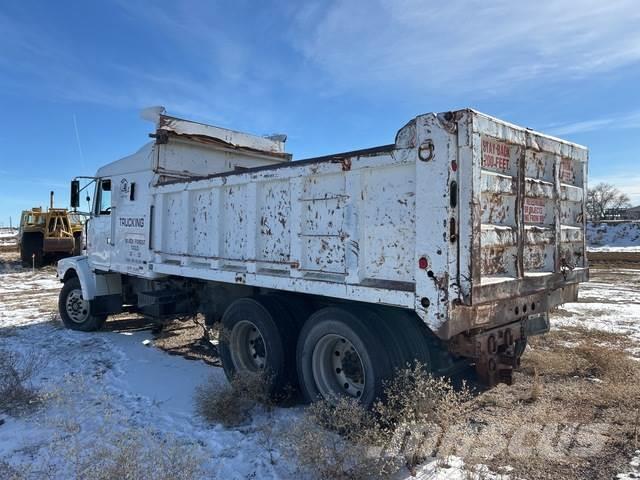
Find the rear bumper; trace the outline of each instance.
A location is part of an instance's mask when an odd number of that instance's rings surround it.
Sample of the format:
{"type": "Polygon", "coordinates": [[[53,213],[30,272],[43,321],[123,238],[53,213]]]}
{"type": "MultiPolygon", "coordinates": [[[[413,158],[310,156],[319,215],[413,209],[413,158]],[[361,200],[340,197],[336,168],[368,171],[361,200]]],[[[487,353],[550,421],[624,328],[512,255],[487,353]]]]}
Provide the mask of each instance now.
{"type": "MultiPolygon", "coordinates": [[[[448,340],[459,334],[466,332],[479,332],[518,321],[535,314],[546,313],[555,306],[568,302],[573,302],[577,300],[579,282],[588,280],[588,269],[576,269],[565,276],[558,274],[549,277],[531,278],[516,282],[507,282],[515,285],[503,285],[502,289],[509,289],[510,296],[499,300],[480,302],[473,305],[453,305],[448,319],[436,333],[442,340],[448,340]]],[[[499,290],[501,284],[485,286],[494,291],[499,290]]],[[[489,294],[485,291],[484,296],[489,294]]]]}

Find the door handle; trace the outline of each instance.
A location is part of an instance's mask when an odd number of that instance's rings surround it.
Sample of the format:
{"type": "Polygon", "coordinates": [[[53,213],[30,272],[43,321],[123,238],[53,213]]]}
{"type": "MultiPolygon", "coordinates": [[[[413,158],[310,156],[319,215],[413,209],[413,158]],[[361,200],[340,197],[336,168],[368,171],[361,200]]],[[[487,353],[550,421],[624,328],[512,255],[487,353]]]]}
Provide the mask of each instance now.
{"type": "Polygon", "coordinates": [[[110,214],[111,218],[111,233],[110,238],[107,239],[107,243],[112,246],[116,245],[112,242],[115,237],[115,233],[116,219],[115,215],[117,210],[116,206],[112,206],[110,214]]]}

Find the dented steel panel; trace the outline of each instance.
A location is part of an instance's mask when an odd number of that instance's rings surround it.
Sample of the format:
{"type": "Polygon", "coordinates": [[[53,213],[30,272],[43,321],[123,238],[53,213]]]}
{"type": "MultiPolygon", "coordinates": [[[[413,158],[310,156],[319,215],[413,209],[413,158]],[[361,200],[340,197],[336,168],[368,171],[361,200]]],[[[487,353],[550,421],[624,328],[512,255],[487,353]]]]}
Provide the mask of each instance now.
{"type": "Polygon", "coordinates": [[[584,148],[494,119],[469,109],[453,112],[418,116],[398,131],[394,145],[295,162],[265,162],[263,156],[284,154],[270,142],[234,134],[233,162],[250,169],[234,171],[227,159],[232,137],[202,146],[202,135],[221,134],[214,130],[184,132],[175,124],[167,137],[159,138],[152,151],[164,169],[153,169],[150,203],[140,203],[142,214],[152,213],[148,230],[149,261],[135,271],[142,276],[174,275],[393,305],[413,310],[444,340],[466,331],[490,328],[523,318],[522,306],[544,308],[573,296],[576,284],[587,276],[584,242],[584,211],[587,152],[584,148]],[[166,172],[180,172],[180,166],[197,165],[198,175],[166,176],[166,172]],[[209,161],[212,172],[204,172],[209,161]]]}
{"type": "MultiPolygon", "coordinates": [[[[480,133],[481,151],[481,202],[482,222],[480,275],[482,284],[497,282],[513,282],[531,275],[550,275],[572,269],[586,267],[583,228],[584,200],[584,169],[586,162],[584,150],[549,137],[542,137],[533,132],[503,125],[480,133]]],[[[489,121],[479,118],[478,126],[488,125],[489,121]]]]}
{"type": "MultiPolygon", "coordinates": [[[[469,211],[461,216],[460,263],[461,290],[466,293],[457,309],[453,309],[449,324],[444,326],[443,336],[485,327],[481,311],[503,309],[510,304],[512,320],[532,313],[531,305],[521,300],[532,295],[540,301],[552,298],[558,302],[570,300],[575,289],[567,289],[564,295],[557,292],[587,279],[588,273],[585,251],[584,222],[587,158],[586,148],[509,124],[476,112],[465,111],[458,119],[462,170],[473,168],[473,176],[462,178],[467,188],[462,191],[461,205],[469,211]]],[[[493,316],[505,318],[504,314],[493,316]]]]}

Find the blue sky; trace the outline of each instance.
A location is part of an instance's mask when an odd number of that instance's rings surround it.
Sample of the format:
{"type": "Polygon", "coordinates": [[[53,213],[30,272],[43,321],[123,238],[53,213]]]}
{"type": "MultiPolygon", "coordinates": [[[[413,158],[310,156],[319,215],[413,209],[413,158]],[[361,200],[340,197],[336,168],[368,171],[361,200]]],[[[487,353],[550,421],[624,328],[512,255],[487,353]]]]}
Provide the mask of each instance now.
{"type": "Polygon", "coordinates": [[[161,104],[172,114],[257,134],[288,133],[287,150],[300,158],[392,142],[396,131],[414,115],[469,106],[507,120],[587,145],[591,149],[590,180],[614,182],[640,204],[640,7],[636,0],[541,0],[537,2],[514,2],[510,0],[465,0],[450,2],[408,0],[298,1],[113,1],[109,2],[8,0],[0,3],[0,223],[5,225],[24,208],[47,203],[49,189],[55,189],[59,206],[68,203],[67,183],[74,175],[91,175],[101,165],[137,150],[154,126],[138,117],[141,108],[161,104]]]}

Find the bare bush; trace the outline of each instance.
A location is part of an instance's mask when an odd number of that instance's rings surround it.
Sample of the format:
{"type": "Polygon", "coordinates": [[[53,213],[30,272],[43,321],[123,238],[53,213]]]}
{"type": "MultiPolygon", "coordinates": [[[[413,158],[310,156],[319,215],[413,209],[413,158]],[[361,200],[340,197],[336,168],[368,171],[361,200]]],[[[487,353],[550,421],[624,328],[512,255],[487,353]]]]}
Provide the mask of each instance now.
{"type": "MultiPolygon", "coordinates": [[[[195,480],[203,477],[204,458],[198,446],[186,444],[170,436],[161,437],[151,430],[132,428],[116,432],[111,424],[102,429],[99,435],[90,437],[80,437],[76,431],[74,435],[65,435],[51,443],[48,450],[39,452],[38,457],[31,462],[12,465],[0,459],[0,478],[10,480],[22,480],[47,478],[51,479],[66,478],[76,480],[110,480],[115,479],[138,480],[195,480]]],[[[208,478],[216,477],[208,472],[208,478]]]]}
{"type": "Polygon", "coordinates": [[[364,478],[386,478],[404,466],[413,472],[418,464],[436,453],[443,433],[455,423],[463,420],[467,403],[472,396],[467,388],[455,389],[448,380],[433,377],[423,365],[418,365],[396,372],[396,377],[385,385],[384,400],[377,402],[371,412],[367,412],[355,399],[340,398],[334,404],[324,401],[317,402],[306,409],[303,419],[289,436],[299,464],[321,478],[355,479],[364,478]]]}
{"type": "Polygon", "coordinates": [[[448,379],[432,376],[424,365],[417,363],[412,366],[396,372],[395,378],[385,386],[385,399],[374,406],[381,430],[385,431],[391,449],[399,454],[405,465],[413,472],[416,466],[428,457],[448,452],[440,452],[442,434],[446,432],[454,425],[464,421],[469,402],[472,398],[470,390],[464,385],[457,390],[448,379]]]}
{"type": "Polygon", "coordinates": [[[394,425],[408,421],[436,423],[443,427],[447,427],[462,416],[465,404],[472,398],[469,389],[464,385],[457,390],[448,378],[434,377],[425,366],[419,363],[405,369],[397,371],[395,377],[385,385],[385,399],[375,405],[374,410],[380,417],[394,425]]]}
{"type": "Polygon", "coordinates": [[[383,478],[389,471],[389,465],[383,456],[372,454],[383,439],[374,416],[363,408],[357,400],[343,397],[332,403],[323,400],[315,403],[306,408],[302,418],[288,435],[288,440],[299,465],[310,474],[320,478],[331,478],[341,480],[354,480],[374,478],[383,478]]]}
{"type": "Polygon", "coordinates": [[[156,438],[153,433],[142,430],[131,429],[123,432],[112,432],[103,437],[100,442],[82,445],[76,445],[66,450],[65,456],[73,472],[73,478],[91,480],[109,480],[114,478],[133,480],[188,480],[200,478],[202,474],[202,458],[195,454],[190,446],[182,444],[172,438],[156,438]]]}
{"type": "Polygon", "coordinates": [[[39,367],[40,363],[39,358],[32,354],[23,355],[6,350],[0,349],[0,412],[14,414],[18,412],[27,410],[35,406],[39,399],[38,392],[32,386],[31,382],[39,367]]]}
{"type": "Polygon", "coordinates": [[[227,385],[221,387],[212,380],[198,387],[195,396],[196,412],[207,421],[215,423],[220,423],[226,426],[236,426],[248,420],[252,409],[259,404],[272,405],[273,400],[270,394],[270,376],[266,373],[248,373],[237,374],[227,385]]]}
{"type": "Polygon", "coordinates": [[[0,460],[0,478],[7,480],[25,480],[27,477],[27,475],[22,468],[18,468],[1,459],[0,460]]]}

